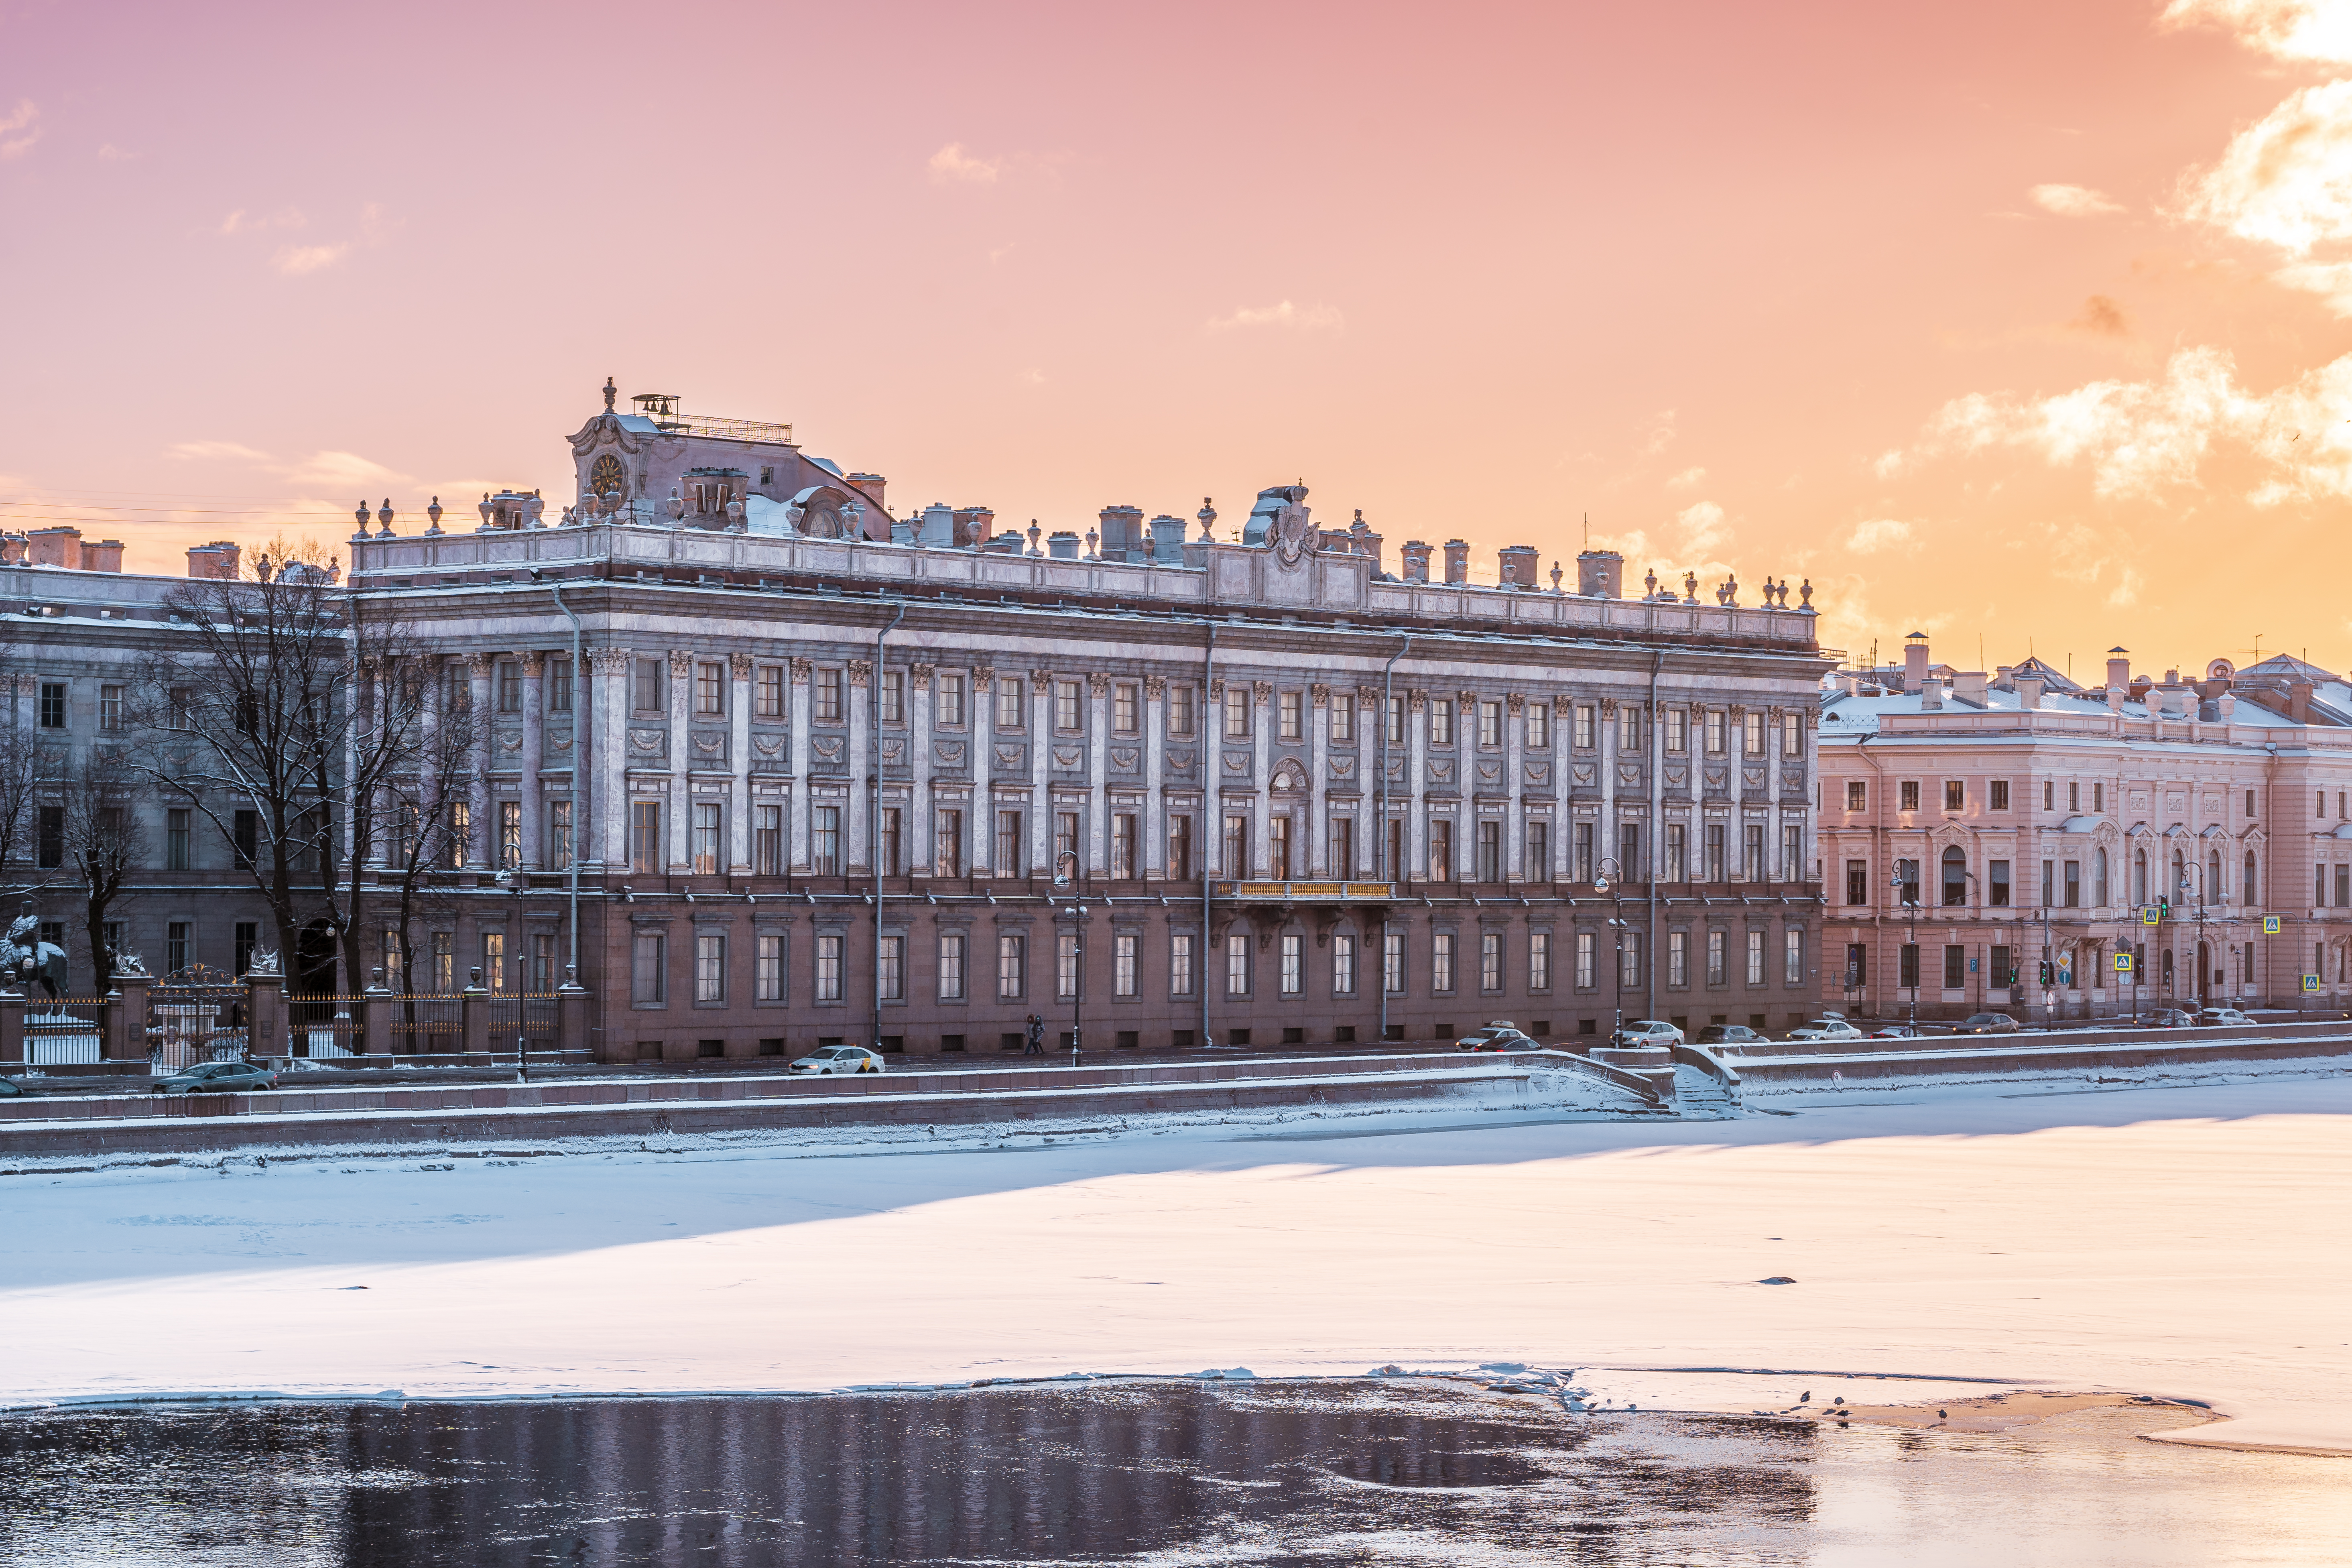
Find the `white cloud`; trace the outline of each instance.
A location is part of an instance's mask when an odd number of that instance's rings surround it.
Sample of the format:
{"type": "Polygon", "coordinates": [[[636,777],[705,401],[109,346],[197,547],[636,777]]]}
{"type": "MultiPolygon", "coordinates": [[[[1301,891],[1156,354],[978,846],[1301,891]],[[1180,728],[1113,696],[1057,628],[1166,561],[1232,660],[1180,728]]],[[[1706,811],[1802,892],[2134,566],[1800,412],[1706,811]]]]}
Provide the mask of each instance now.
{"type": "Polygon", "coordinates": [[[2280,58],[2352,63],[2352,9],[2338,0],[2171,0],[2159,18],[2159,26],[2170,30],[2207,25],[2235,34],[2241,43],[2280,58]]]}
{"type": "Polygon", "coordinates": [[[37,124],[39,115],[38,107],[29,100],[20,100],[13,110],[0,117],[0,160],[15,158],[31,148],[42,133],[37,124]]]}
{"type": "Polygon", "coordinates": [[[374,489],[386,482],[398,482],[405,477],[380,464],[350,452],[322,449],[299,464],[282,470],[289,485],[315,487],[334,492],[358,486],[374,489]]]}
{"type": "Polygon", "coordinates": [[[2325,296],[2329,308],[2338,318],[2352,318],[2352,262],[2300,262],[2280,268],[2270,275],[2273,281],[2285,287],[2325,296]]]}
{"type": "Polygon", "coordinates": [[[1301,308],[1286,299],[1272,306],[1238,308],[1232,316],[1209,321],[1208,327],[1219,331],[1265,326],[1305,331],[1338,331],[1344,327],[1344,316],[1336,307],[1320,304],[1301,308]]]}
{"type": "Polygon", "coordinates": [[[1846,548],[1855,553],[1869,554],[1886,549],[1916,550],[1918,546],[1913,524],[1906,521],[1892,519],[1874,519],[1859,522],[1848,537],[1846,548]]]}
{"type": "Polygon", "coordinates": [[[1704,482],[1708,471],[1703,467],[1693,467],[1673,476],[1665,481],[1668,488],[1685,489],[1694,487],[1704,482]]]}
{"type": "Polygon", "coordinates": [[[256,216],[244,209],[235,210],[226,216],[215,232],[224,237],[233,237],[239,234],[280,229],[298,229],[307,226],[307,217],[298,209],[289,207],[268,215],[256,216]]]}
{"type": "Polygon", "coordinates": [[[2221,348],[2196,347],[2176,352],[2160,377],[2141,382],[2101,381],[2046,398],[1975,394],[1951,401],[1931,420],[1921,441],[1907,452],[1889,453],[1877,463],[1881,476],[1892,476],[1927,458],[2006,448],[2028,450],[2055,467],[2088,464],[2095,493],[2104,498],[2157,499],[2168,490],[2201,488],[2202,468],[2218,445],[2252,458],[2261,477],[2245,498],[2260,507],[2294,500],[2352,497],[2352,355],[2346,355],[2264,395],[2239,384],[2232,357],[2221,348]]]}
{"type": "Polygon", "coordinates": [[[2063,184],[2042,184],[2032,187],[2028,194],[2032,200],[2045,210],[2062,216],[2087,217],[2125,212],[2126,208],[2100,191],[2079,185],[2063,184]]]}
{"type": "Polygon", "coordinates": [[[1731,532],[1724,525],[1726,514],[1720,505],[1703,500],[1677,514],[1676,521],[1682,530],[1682,549],[1685,555],[1703,557],[1709,555],[1717,546],[1728,542],[1731,532]]]}
{"type": "Polygon", "coordinates": [[[177,442],[168,448],[168,455],[176,458],[199,460],[235,459],[258,463],[268,463],[271,461],[268,454],[233,442],[220,441],[177,442]]]}
{"type": "Polygon", "coordinates": [[[2182,216],[2218,226],[2240,237],[2270,244],[2299,257],[2321,242],[2352,238],[2352,79],[2299,89],[2256,124],[2237,134],[2214,166],[2190,175],[2184,183],[2182,216]]]}
{"type": "Polygon", "coordinates": [[[996,180],[1003,166],[1003,159],[981,159],[968,155],[961,142],[952,142],[942,147],[927,162],[929,174],[935,183],[956,183],[992,184],[996,180]]]}
{"type": "Polygon", "coordinates": [[[136,158],[138,154],[118,148],[110,142],[101,144],[96,156],[101,161],[129,161],[136,158]]]}
{"type": "Polygon", "coordinates": [[[1676,436],[1676,412],[1674,408],[1662,411],[1656,416],[1648,439],[1639,455],[1645,458],[1661,456],[1670,447],[1676,436]]]}
{"type": "Polygon", "coordinates": [[[283,247],[273,258],[272,264],[279,272],[290,276],[301,276],[330,267],[342,259],[352,247],[350,241],[327,245],[283,247]]]}

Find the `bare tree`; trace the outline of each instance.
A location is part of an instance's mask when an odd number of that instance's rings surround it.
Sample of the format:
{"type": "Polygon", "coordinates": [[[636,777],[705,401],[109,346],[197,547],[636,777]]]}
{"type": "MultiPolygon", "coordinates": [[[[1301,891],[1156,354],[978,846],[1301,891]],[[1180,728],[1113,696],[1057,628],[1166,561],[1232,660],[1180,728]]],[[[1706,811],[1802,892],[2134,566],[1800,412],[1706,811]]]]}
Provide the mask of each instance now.
{"type": "MultiPolygon", "coordinates": [[[[462,685],[444,679],[438,661],[416,653],[416,642],[399,626],[379,626],[362,620],[360,644],[373,651],[354,730],[351,819],[351,889],[345,907],[358,910],[363,862],[376,898],[390,896],[396,989],[413,994],[417,988],[414,935],[417,919],[446,908],[444,876],[464,864],[477,826],[467,819],[478,719],[462,685]]],[[[353,980],[365,973],[364,938],[354,923],[345,944],[353,980]]]]}
{"type": "MultiPolygon", "coordinates": [[[[57,789],[58,764],[55,749],[44,747],[22,726],[12,722],[0,729],[0,898],[12,901],[50,883],[54,874],[37,867],[40,806],[57,789]]],[[[0,695],[7,690],[7,678],[0,675],[0,695]]]]}
{"type": "Polygon", "coordinates": [[[146,862],[146,835],[132,804],[142,777],[121,747],[93,746],[61,790],[63,871],[78,883],[82,898],[85,931],[93,961],[94,995],[106,995],[123,955],[116,952],[108,933],[110,910],[131,873],[146,862]]]}

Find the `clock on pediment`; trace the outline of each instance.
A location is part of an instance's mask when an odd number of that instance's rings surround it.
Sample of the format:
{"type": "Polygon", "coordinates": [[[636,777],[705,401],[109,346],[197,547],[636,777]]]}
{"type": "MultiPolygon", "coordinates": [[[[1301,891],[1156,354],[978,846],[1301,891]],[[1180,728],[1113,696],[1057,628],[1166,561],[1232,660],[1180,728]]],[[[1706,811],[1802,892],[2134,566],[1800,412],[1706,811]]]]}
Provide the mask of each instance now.
{"type": "Polygon", "coordinates": [[[590,470],[589,488],[593,494],[603,495],[616,492],[627,494],[627,474],[625,467],[617,457],[608,453],[597,458],[590,470]]]}

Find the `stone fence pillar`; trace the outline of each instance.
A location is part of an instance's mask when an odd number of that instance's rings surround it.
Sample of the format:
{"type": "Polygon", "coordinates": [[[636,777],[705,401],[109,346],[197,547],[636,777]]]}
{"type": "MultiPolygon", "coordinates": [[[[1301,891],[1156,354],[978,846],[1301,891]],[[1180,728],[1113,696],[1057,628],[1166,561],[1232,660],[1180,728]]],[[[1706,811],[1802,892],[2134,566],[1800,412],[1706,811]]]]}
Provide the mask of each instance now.
{"type": "Polygon", "coordinates": [[[388,1057],[391,1052],[391,1013],[393,994],[383,984],[383,974],[381,968],[372,971],[372,982],[363,994],[363,1014],[360,1037],[360,1050],[367,1057],[388,1057]]]}
{"type": "Polygon", "coordinates": [[[26,999],[22,990],[10,988],[0,991],[0,1062],[21,1063],[26,1058],[24,1025],[26,999]]]}
{"type": "Polygon", "coordinates": [[[121,974],[114,979],[115,989],[107,999],[103,1054],[108,1060],[143,1060],[148,1057],[149,996],[151,978],[143,974],[121,974]]]}
{"type": "Polygon", "coordinates": [[[482,984],[482,970],[476,968],[470,971],[470,983],[461,993],[461,1050],[467,1056],[488,1056],[489,1049],[490,994],[482,984]]]}
{"type": "Polygon", "coordinates": [[[284,981],[280,974],[248,972],[246,977],[247,991],[247,1038],[245,1054],[249,1060],[291,1055],[286,1039],[284,981]]]}
{"type": "Polygon", "coordinates": [[[574,982],[568,980],[557,989],[556,1048],[560,1051],[591,1051],[593,1043],[590,1037],[589,1012],[590,993],[574,982]]]}

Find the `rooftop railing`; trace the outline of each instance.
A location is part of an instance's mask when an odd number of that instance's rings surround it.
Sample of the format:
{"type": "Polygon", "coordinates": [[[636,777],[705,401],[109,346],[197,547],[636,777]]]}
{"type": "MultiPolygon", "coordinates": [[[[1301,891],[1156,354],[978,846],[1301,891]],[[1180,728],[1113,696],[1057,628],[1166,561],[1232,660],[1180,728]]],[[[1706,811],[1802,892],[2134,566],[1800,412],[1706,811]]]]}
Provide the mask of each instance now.
{"type": "Polygon", "coordinates": [[[789,445],[793,441],[792,425],[750,420],[674,415],[656,422],[667,433],[730,440],[789,445]]]}

